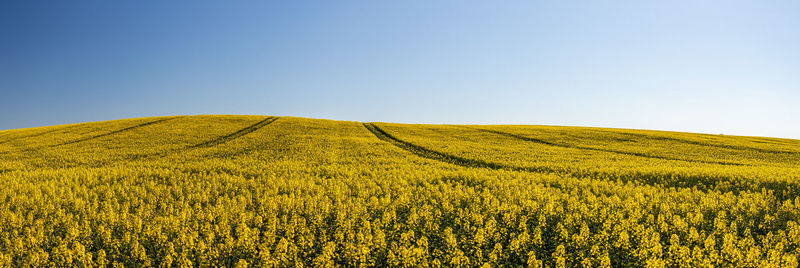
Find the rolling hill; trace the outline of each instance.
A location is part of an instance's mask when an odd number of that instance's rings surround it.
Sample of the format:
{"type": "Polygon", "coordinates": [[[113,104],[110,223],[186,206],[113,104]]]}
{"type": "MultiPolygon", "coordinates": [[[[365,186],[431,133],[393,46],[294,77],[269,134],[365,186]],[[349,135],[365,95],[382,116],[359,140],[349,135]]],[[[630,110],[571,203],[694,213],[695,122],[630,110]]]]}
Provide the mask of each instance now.
{"type": "Polygon", "coordinates": [[[407,266],[418,267],[522,266],[527,267],[700,267],[795,267],[800,248],[800,140],[604,128],[507,125],[424,125],[338,121],[289,117],[211,115],[153,117],[0,131],[0,266],[245,267],[407,266]]]}

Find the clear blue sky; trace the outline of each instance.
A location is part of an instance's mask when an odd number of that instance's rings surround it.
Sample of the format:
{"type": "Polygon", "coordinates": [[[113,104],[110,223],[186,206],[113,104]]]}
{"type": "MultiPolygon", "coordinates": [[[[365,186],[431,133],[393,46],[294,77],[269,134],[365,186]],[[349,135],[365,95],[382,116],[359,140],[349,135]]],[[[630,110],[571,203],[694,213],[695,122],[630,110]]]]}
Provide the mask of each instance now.
{"type": "Polygon", "coordinates": [[[800,138],[800,1],[281,1],[46,1],[0,1],[0,129],[6,129],[133,117],[187,114],[266,114],[363,121],[434,123],[509,123],[619,127],[800,138]]]}

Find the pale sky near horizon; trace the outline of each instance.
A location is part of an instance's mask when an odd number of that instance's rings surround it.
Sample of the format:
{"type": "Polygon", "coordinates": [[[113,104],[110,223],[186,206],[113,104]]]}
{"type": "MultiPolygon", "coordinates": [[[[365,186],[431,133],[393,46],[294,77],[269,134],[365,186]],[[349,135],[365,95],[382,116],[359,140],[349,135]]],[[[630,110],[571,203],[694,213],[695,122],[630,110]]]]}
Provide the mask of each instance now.
{"type": "Polygon", "coordinates": [[[0,129],[8,129],[136,117],[188,114],[261,114],[361,121],[467,124],[532,124],[590,126],[683,131],[719,134],[800,138],[800,1],[279,1],[52,1],[0,1],[0,129]]]}

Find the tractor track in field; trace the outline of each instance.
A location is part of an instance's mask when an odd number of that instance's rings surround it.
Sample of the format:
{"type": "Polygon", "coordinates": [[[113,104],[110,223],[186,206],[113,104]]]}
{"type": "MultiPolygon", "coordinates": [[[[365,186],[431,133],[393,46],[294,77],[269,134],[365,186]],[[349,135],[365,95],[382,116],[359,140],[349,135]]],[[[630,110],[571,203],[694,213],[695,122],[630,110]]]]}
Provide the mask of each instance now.
{"type": "Polygon", "coordinates": [[[59,128],[40,132],[11,138],[6,140],[0,141],[0,144],[6,143],[17,140],[31,138],[42,136],[48,134],[59,132],[63,132],[63,131],[75,128],[86,127],[82,124],[75,124],[77,125],[73,125],[59,128]]]}
{"type": "Polygon", "coordinates": [[[462,126],[462,127],[494,134],[510,137],[515,139],[558,147],[584,150],[588,150],[604,152],[635,156],[639,157],[656,159],[689,162],[709,164],[740,166],[744,166],[744,164],[721,161],[711,161],[692,159],[685,159],[651,155],[643,153],[630,152],[607,149],[596,148],[590,147],[569,145],[550,142],[538,139],[520,135],[506,132],[481,128],[462,126]]]}
{"type": "MultiPolygon", "coordinates": [[[[379,139],[387,142],[399,148],[421,157],[465,167],[484,168],[499,170],[520,171],[524,172],[550,174],[561,176],[567,176],[579,179],[589,179],[618,180],[625,182],[633,182],[651,186],[693,189],[705,192],[714,190],[718,184],[724,185],[737,181],[737,179],[723,176],[719,177],[712,177],[701,175],[679,176],[672,174],[650,174],[646,173],[620,174],[614,174],[600,171],[596,172],[574,172],[546,167],[519,167],[466,158],[430,149],[399,139],[372,123],[361,123],[367,129],[379,139]]],[[[757,183],[757,189],[765,188],[774,190],[777,198],[781,200],[793,199],[800,194],[796,183],[784,182],[772,182],[766,181],[757,183]]],[[[752,188],[745,185],[734,186],[729,188],[716,190],[732,191],[736,194],[752,190],[752,188]]]]}
{"type": "Polygon", "coordinates": [[[277,120],[279,117],[269,117],[249,126],[227,135],[211,140],[195,145],[189,147],[188,149],[197,148],[208,147],[221,144],[235,139],[253,132],[277,120]]]}
{"type": "Polygon", "coordinates": [[[761,153],[782,154],[796,154],[800,155],[800,151],[771,150],[767,149],[743,146],[720,144],[716,144],[704,142],[688,140],[679,138],[659,136],[655,136],[643,134],[635,133],[629,133],[617,132],[605,130],[598,130],[594,129],[590,131],[592,131],[625,135],[643,138],[650,139],[665,141],[669,141],[699,146],[712,147],[744,151],[756,151],[761,153]]]}
{"type": "Polygon", "coordinates": [[[72,124],[74,125],[62,127],[55,129],[48,130],[37,133],[30,134],[12,138],[6,140],[0,141],[0,144],[7,143],[17,140],[33,138],[46,135],[48,134],[60,132],[65,134],[67,130],[73,129],[86,128],[86,124],[72,124]]]}
{"type": "MultiPolygon", "coordinates": [[[[195,149],[206,148],[225,143],[253,132],[266,126],[272,123],[281,117],[272,116],[229,134],[197,144],[150,154],[135,154],[124,156],[123,155],[124,161],[133,161],[165,157],[169,155],[195,149]]],[[[106,133],[64,143],[50,146],[51,147],[55,147],[64,145],[77,143],[110,135],[129,130],[170,120],[176,118],[166,118],[152,121],[129,127],[106,133]]],[[[100,164],[96,167],[100,167],[109,165],[117,161],[106,161],[100,164]]],[[[38,151],[38,148],[29,148],[24,151],[33,152],[38,151]]],[[[0,170],[0,174],[5,171],[0,170]]]]}
{"type": "Polygon", "coordinates": [[[201,148],[206,148],[225,143],[258,130],[270,124],[279,119],[279,117],[269,117],[256,123],[226,135],[194,145],[168,150],[162,152],[150,154],[132,155],[127,156],[127,160],[130,161],[154,158],[164,157],[168,155],[201,148]]]}
{"type": "Polygon", "coordinates": [[[52,147],[56,147],[61,146],[78,143],[91,140],[100,138],[112,135],[131,130],[163,122],[175,119],[175,117],[170,117],[172,118],[167,118],[155,120],[128,127],[109,132],[102,134],[80,139],[75,140],[63,143],[49,146],[52,147]]]}
{"type": "Polygon", "coordinates": [[[465,167],[470,167],[496,169],[533,172],[542,173],[555,173],[559,171],[550,168],[542,167],[515,167],[501,164],[466,158],[433,150],[408,142],[404,141],[393,136],[377,126],[371,123],[362,123],[368,130],[380,139],[388,142],[398,147],[421,157],[465,167]]]}

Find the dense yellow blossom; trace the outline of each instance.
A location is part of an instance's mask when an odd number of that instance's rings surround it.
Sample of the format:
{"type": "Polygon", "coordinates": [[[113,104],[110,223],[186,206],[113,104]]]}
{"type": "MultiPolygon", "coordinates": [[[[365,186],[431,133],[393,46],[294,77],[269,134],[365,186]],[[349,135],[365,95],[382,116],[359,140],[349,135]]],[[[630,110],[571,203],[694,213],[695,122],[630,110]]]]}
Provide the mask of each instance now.
{"type": "Polygon", "coordinates": [[[0,266],[263,267],[409,266],[414,267],[709,267],[795,267],[800,250],[800,140],[612,129],[539,126],[464,126],[370,123],[259,116],[178,116],[135,119],[0,131],[0,266]]]}

